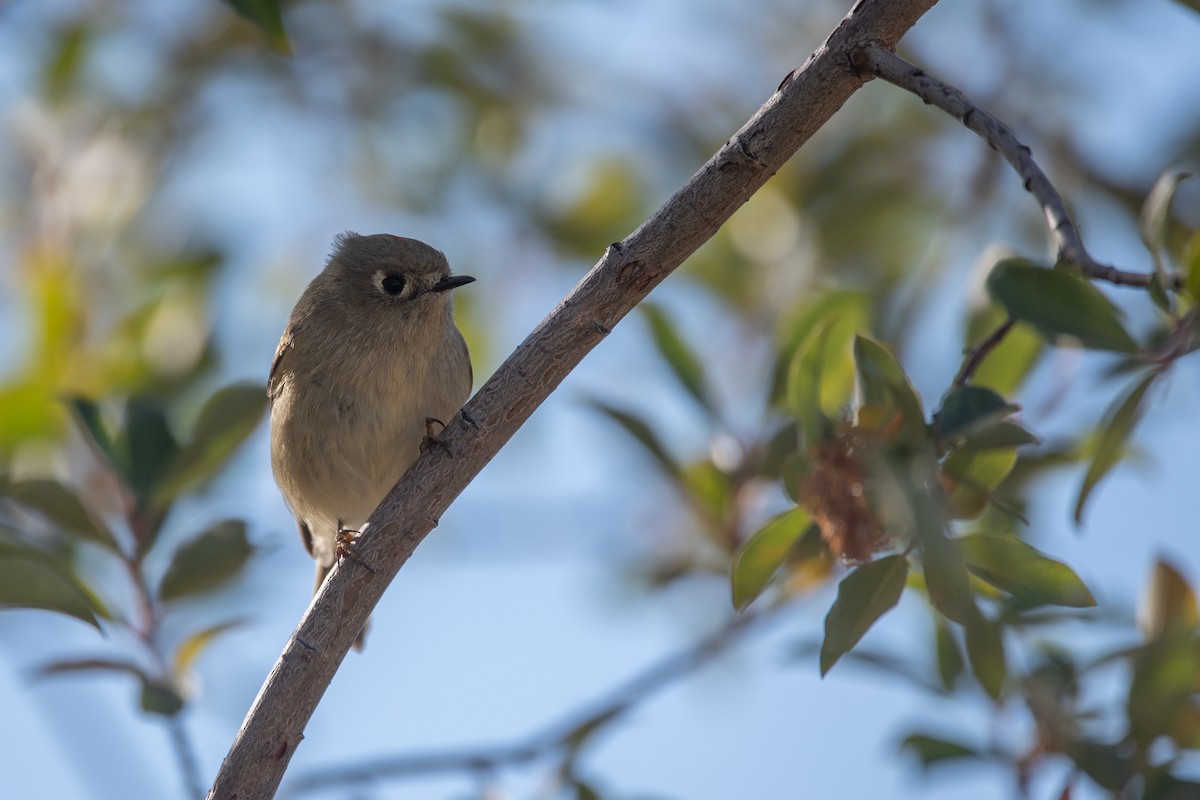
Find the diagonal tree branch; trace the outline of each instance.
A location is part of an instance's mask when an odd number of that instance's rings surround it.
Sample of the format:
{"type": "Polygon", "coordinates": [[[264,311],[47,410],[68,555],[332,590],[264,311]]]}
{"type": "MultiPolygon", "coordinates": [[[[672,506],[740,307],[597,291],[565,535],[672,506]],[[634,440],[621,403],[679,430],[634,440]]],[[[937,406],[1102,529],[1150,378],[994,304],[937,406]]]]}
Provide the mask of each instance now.
{"type": "MultiPolygon", "coordinates": [[[[393,578],[454,499],[576,365],[655,286],[716,232],[867,79],[850,64],[850,54],[870,41],[890,48],[937,0],[860,0],[805,65],[788,75],[758,112],[682,187],[654,215],[623,241],[610,246],[601,260],[522,343],[440,435],[439,446],[427,449],[378,507],[356,545],[356,559],[347,559],[332,572],[295,630],[259,692],[208,794],[211,800],[263,800],[273,796],[311,716],[356,635],[393,578]]],[[[388,687],[401,692],[414,687],[388,687]]]]}
{"type": "MultiPolygon", "coordinates": [[[[1006,159],[1022,179],[1024,188],[1034,196],[1041,206],[1048,226],[1057,245],[1059,258],[1075,265],[1087,276],[1119,285],[1147,288],[1155,278],[1154,274],[1130,272],[1097,262],[1084,247],[1078,228],[1068,212],[1063,198],[1033,159],[1030,148],[1022,143],[1006,125],[973,103],[959,90],[899,57],[889,49],[873,43],[866,43],[851,54],[851,62],[856,69],[879,77],[910,92],[954,117],[986,141],[1006,159]]],[[[1182,280],[1175,275],[1170,288],[1181,288],[1182,280]]]]}
{"type": "Polygon", "coordinates": [[[312,773],[286,787],[285,794],[290,797],[333,787],[391,778],[395,779],[450,772],[492,771],[505,766],[521,766],[558,753],[565,757],[599,729],[622,717],[637,704],[682,676],[699,669],[762,623],[778,617],[779,605],[762,612],[739,615],[689,648],[668,657],[635,676],[584,711],[570,714],[522,740],[504,745],[383,757],[312,773]]]}

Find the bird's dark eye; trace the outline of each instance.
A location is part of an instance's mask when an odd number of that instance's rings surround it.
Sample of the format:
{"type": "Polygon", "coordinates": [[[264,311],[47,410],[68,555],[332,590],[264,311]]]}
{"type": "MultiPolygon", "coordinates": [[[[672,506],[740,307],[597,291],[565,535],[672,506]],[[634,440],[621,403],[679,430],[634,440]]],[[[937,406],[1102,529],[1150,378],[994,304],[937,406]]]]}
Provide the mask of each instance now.
{"type": "Polygon", "coordinates": [[[380,285],[384,292],[393,296],[398,295],[405,289],[405,281],[404,277],[396,273],[387,273],[382,279],[380,285]]]}

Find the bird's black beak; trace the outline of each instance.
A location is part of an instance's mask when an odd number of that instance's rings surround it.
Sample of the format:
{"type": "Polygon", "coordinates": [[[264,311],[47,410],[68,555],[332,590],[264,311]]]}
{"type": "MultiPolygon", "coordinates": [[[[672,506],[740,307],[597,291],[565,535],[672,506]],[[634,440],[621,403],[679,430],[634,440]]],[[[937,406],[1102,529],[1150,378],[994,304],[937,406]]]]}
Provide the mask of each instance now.
{"type": "Polygon", "coordinates": [[[431,287],[430,291],[437,292],[443,292],[457,288],[475,281],[476,279],[471,276],[459,275],[461,276],[448,276],[431,287]]]}

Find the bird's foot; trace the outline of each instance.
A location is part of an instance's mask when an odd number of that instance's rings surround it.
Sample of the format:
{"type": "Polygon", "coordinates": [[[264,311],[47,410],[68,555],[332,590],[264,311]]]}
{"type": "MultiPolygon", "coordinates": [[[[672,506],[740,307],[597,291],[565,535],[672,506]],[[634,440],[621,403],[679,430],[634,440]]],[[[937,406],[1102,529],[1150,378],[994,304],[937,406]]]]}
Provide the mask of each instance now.
{"type": "Polygon", "coordinates": [[[441,447],[449,455],[449,450],[445,444],[441,443],[438,437],[434,433],[434,424],[440,426],[439,434],[446,429],[446,424],[440,420],[432,417],[426,417],[425,423],[426,434],[419,447],[421,454],[435,446],[441,447]]]}
{"type": "Polygon", "coordinates": [[[335,553],[336,561],[340,565],[344,559],[350,558],[371,571],[370,567],[358,556],[354,549],[354,544],[360,535],[360,531],[342,528],[339,527],[335,537],[335,553]]]}

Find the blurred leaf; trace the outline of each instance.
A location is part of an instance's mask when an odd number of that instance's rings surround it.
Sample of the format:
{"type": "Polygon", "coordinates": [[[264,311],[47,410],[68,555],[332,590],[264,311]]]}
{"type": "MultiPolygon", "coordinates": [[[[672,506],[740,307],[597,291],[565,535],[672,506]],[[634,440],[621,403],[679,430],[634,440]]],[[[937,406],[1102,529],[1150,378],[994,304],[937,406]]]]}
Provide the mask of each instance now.
{"type": "Polygon", "coordinates": [[[1126,443],[1142,416],[1142,402],[1150,386],[1161,373],[1154,371],[1145,376],[1110,410],[1101,426],[1094,456],[1085,476],[1075,505],[1074,520],[1078,525],[1081,521],[1084,508],[1090,495],[1096,486],[1124,456],[1126,443]]]}
{"type": "Polygon", "coordinates": [[[158,484],[179,450],[178,444],[168,425],[165,414],[158,402],[146,397],[135,396],[128,399],[125,414],[124,442],[129,456],[128,480],[142,508],[147,506],[158,484]]]}
{"type": "Polygon", "coordinates": [[[1008,420],[1002,420],[974,430],[966,435],[961,444],[963,449],[979,451],[983,450],[1012,448],[1039,443],[1037,437],[1019,424],[1008,420]]]}
{"type": "Polygon", "coordinates": [[[1079,340],[1085,347],[1128,353],[1137,352],[1138,347],[1121,324],[1118,309],[1091,283],[1064,270],[1044,268],[1022,259],[1007,259],[994,266],[986,281],[989,294],[1014,317],[1032,324],[1051,341],[1060,335],[1069,335],[1079,340]]]}
{"type": "Polygon", "coordinates": [[[908,565],[906,556],[892,555],[858,567],[841,581],[838,588],[838,596],[825,619],[825,634],[820,653],[820,671],[824,677],[839,658],[853,647],[879,618],[899,601],[907,579],[908,565]]]}
{"type": "Polygon", "coordinates": [[[1002,484],[1017,463],[1016,449],[992,449],[976,451],[963,448],[952,452],[941,465],[942,482],[948,493],[947,502],[950,515],[957,519],[972,519],[982,515],[988,506],[992,491],[1002,484]]]}
{"type": "Polygon", "coordinates": [[[1184,290],[1191,299],[1194,304],[1200,304],[1200,229],[1192,232],[1186,244],[1181,261],[1181,270],[1185,276],[1184,285],[1184,290]]]}
{"type": "Polygon", "coordinates": [[[969,576],[961,554],[942,531],[928,531],[921,534],[921,540],[925,583],[931,604],[948,619],[964,624],[977,613],[971,591],[969,576]]]}
{"type": "Polygon", "coordinates": [[[573,782],[573,787],[575,791],[575,800],[602,800],[602,796],[590,785],[575,778],[573,782]]]}
{"type": "Polygon", "coordinates": [[[719,418],[718,411],[705,386],[705,381],[703,364],[678,333],[671,321],[659,307],[650,303],[641,303],[640,308],[647,318],[653,340],[659,352],[681,385],[714,420],[719,418]]]}
{"type": "Polygon", "coordinates": [[[1084,740],[1071,743],[1067,749],[1067,754],[1084,773],[1102,788],[1115,792],[1123,788],[1128,779],[1129,771],[1128,760],[1122,754],[1119,746],[1101,744],[1096,742],[1084,740]]]}
{"type": "Polygon", "coordinates": [[[1139,231],[1143,242],[1153,257],[1156,277],[1165,277],[1164,251],[1170,206],[1180,183],[1192,174],[1178,169],[1168,169],[1159,175],[1145,200],[1140,212],[1139,231]]]}
{"type": "Polygon", "coordinates": [[[947,692],[953,691],[964,666],[963,655],[951,629],[941,617],[934,616],[935,630],[935,645],[938,674],[942,685],[947,692]]]}
{"type": "Polygon", "coordinates": [[[93,447],[99,456],[103,458],[122,476],[127,476],[127,462],[119,453],[101,418],[98,406],[91,400],[78,396],[69,396],[65,401],[85,438],[93,447]]]}
{"type": "Polygon", "coordinates": [[[1161,638],[1169,634],[1192,629],[1200,623],[1196,594],[1185,577],[1173,566],[1160,557],[1156,560],[1152,576],[1143,599],[1143,612],[1140,616],[1144,634],[1147,639],[1161,638]]]}
{"type": "Polygon", "coordinates": [[[790,366],[787,381],[787,407],[803,431],[805,444],[810,447],[824,439],[829,429],[829,420],[840,416],[852,397],[855,379],[852,343],[858,330],[866,321],[853,312],[839,316],[829,316],[821,321],[797,351],[790,366]]]}
{"type": "Polygon", "coordinates": [[[226,0],[239,14],[263,31],[271,47],[282,55],[291,55],[291,46],[283,22],[282,13],[279,0],[226,0]]]}
{"type": "Polygon", "coordinates": [[[920,399],[898,361],[883,345],[863,335],[856,335],[853,348],[859,391],[864,404],[899,407],[910,430],[923,433],[925,428],[924,410],[920,399]]]}
{"type": "MultiPolygon", "coordinates": [[[[1145,791],[1139,800],[1193,800],[1200,797],[1200,782],[1181,779],[1167,773],[1160,773],[1149,780],[1145,791]]],[[[1200,10],[1200,0],[1191,3],[1196,10],[1200,10]]]]}
{"type": "Polygon", "coordinates": [[[185,638],[175,652],[173,673],[177,681],[182,683],[200,654],[217,638],[224,633],[246,624],[246,619],[238,618],[205,628],[185,638]]]}
{"type": "Polygon", "coordinates": [[[792,547],[810,526],[810,516],[804,509],[795,508],[770,520],[741,545],[734,557],[731,570],[732,598],[734,607],[740,611],[744,609],[762,593],[786,559],[792,547]]]}
{"type": "MultiPolygon", "coordinates": [[[[1029,324],[1018,322],[1010,328],[1001,342],[990,351],[977,368],[971,380],[972,385],[989,388],[1004,396],[1011,395],[1020,387],[1045,349],[1045,341],[1029,324]]],[[[973,312],[968,322],[968,334],[965,344],[968,350],[978,345],[1008,319],[1008,313],[989,302],[973,312]]]]}
{"type": "MultiPolygon", "coordinates": [[[[731,510],[732,492],[729,476],[720,470],[712,461],[704,460],[687,466],[680,478],[680,483],[689,500],[710,520],[714,530],[722,529],[731,510]]],[[[732,547],[732,543],[716,542],[723,550],[732,547]]]]}
{"type": "Polygon", "coordinates": [[[928,735],[914,733],[905,737],[901,744],[901,749],[912,751],[920,761],[923,768],[928,768],[933,765],[949,761],[957,761],[970,758],[975,759],[982,758],[982,754],[975,749],[957,742],[928,735]]]}
{"type": "Polygon", "coordinates": [[[975,533],[956,538],[955,542],[971,571],[993,585],[1014,596],[1025,607],[1047,604],[1079,608],[1095,606],[1095,600],[1083,582],[1068,565],[1050,558],[1014,536],[980,533],[975,533]]]}
{"type": "Polygon", "coordinates": [[[971,385],[953,388],[945,397],[940,408],[934,415],[935,425],[939,438],[948,443],[960,437],[993,425],[1002,419],[1018,411],[1020,407],[1009,403],[1001,396],[992,390],[977,386],[971,385]]]}
{"type": "Polygon", "coordinates": [[[644,200],[647,195],[644,177],[627,159],[614,157],[594,159],[587,167],[586,185],[578,196],[565,204],[557,203],[549,215],[540,222],[545,230],[564,246],[577,253],[590,256],[605,249],[610,243],[621,240],[642,221],[644,200]]]}
{"type": "Polygon", "coordinates": [[[634,413],[621,410],[597,399],[585,399],[586,403],[615,422],[644,447],[668,476],[677,481],[681,480],[682,469],[660,441],[653,427],[634,413]]]}
{"type": "Polygon", "coordinates": [[[260,384],[240,383],[223,388],[214,394],[203,407],[192,432],[191,438],[174,459],[158,487],[155,496],[155,503],[165,504],[181,491],[203,483],[211,479],[227,461],[241,444],[257,427],[267,408],[267,395],[264,387],[260,384]]]}
{"type": "Polygon", "coordinates": [[[1158,737],[1175,733],[1194,713],[1193,697],[1200,688],[1200,641],[1194,636],[1177,636],[1158,639],[1135,652],[1131,660],[1132,669],[1126,710],[1129,718],[1129,732],[1142,748],[1147,748],[1158,737]]]}
{"type": "Polygon", "coordinates": [[[45,70],[42,76],[42,90],[47,98],[54,102],[62,101],[75,82],[87,57],[91,38],[91,30],[89,25],[76,21],[72,21],[56,31],[55,39],[50,57],[46,61],[45,70]]]}
{"type": "Polygon", "coordinates": [[[53,611],[77,618],[99,629],[98,616],[104,616],[104,610],[98,606],[94,598],[83,590],[74,576],[68,575],[43,559],[32,557],[7,554],[0,561],[0,608],[14,608],[37,609],[53,611]]]}
{"type": "MultiPolygon", "coordinates": [[[[840,328],[845,331],[844,340],[848,349],[850,340],[856,332],[869,328],[870,296],[863,293],[836,290],[805,307],[802,313],[788,327],[785,339],[780,349],[772,384],[771,396],[775,402],[785,404],[794,410],[791,393],[795,391],[792,374],[797,368],[796,362],[802,351],[811,345],[821,331],[840,321],[840,328]]],[[[854,378],[853,363],[847,358],[845,398],[848,398],[854,378]]],[[[808,390],[799,395],[806,400],[812,395],[808,390]]],[[[833,403],[834,408],[845,399],[835,397],[833,403]]],[[[836,388],[829,391],[831,396],[837,394],[836,388]]]]}
{"type": "Polygon", "coordinates": [[[135,664],[103,658],[67,660],[50,662],[38,668],[35,673],[35,677],[42,678],[80,672],[123,672],[142,678],[143,674],[142,670],[135,664]]]}
{"type": "Polygon", "coordinates": [[[253,551],[247,537],[245,523],[240,520],[225,520],[213,526],[177,549],[162,581],[159,591],[159,598],[164,601],[171,601],[207,591],[217,587],[231,579],[243,568],[253,551]]]}
{"type": "Polygon", "coordinates": [[[175,688],[163,682],[144,678],[140,696],[140,705],[144,712],[170,717],[174,716],[180,712],[184,706],[184,699],[175,688]]]}
{"type": "Polygon", "coordinates": [[[966,649],[973,672],[982,687],[993,700],[999,700],[1007,675],[1007,670],[1001,624],[988,619],[977,612],[970,616],[965,626],[966,649]]]}
{"type": "Polygon", "coordinates": [[[120,549],[111,532],[103,525],[94,520],[83,504],[70,489],[56,481],[39,479],[23,481],[14,485],[8,490],[8,494],[23,505],[35,511],[66,533],[103,546],[114,553],[119,553],[120,549]]]}

